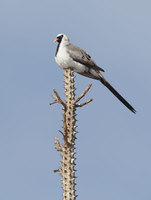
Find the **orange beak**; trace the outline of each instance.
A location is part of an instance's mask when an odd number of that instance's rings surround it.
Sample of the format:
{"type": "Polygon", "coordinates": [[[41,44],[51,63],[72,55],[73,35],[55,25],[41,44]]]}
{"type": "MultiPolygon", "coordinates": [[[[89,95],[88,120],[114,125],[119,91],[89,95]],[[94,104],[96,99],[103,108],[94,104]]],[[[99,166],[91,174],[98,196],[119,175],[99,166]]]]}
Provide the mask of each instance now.
{"type": "Polygon", "coordinates": [[[53,41],[56,42],[58,41],[58,38],[57,38],[53,41]]]}

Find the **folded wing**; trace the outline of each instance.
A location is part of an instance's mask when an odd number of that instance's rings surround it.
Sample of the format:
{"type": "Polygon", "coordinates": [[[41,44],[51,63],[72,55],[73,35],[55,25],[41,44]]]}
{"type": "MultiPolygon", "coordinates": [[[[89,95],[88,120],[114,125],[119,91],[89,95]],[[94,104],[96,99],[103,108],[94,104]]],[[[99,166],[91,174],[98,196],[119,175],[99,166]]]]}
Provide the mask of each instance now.
{"type": "Polygon", "coordinates": [[[74,61],[79,62],[79,63],[84,65],[88,67],[89,68],[93,68],[94,70],[103,71],[104,73],[104,70],[98,66],[96,64],[92,59],[90,55],[88,54],[83,50],[78,47],[71,44],[69,44],[67,50],[68,48],[68,52],[70,56],[74,61]]]}

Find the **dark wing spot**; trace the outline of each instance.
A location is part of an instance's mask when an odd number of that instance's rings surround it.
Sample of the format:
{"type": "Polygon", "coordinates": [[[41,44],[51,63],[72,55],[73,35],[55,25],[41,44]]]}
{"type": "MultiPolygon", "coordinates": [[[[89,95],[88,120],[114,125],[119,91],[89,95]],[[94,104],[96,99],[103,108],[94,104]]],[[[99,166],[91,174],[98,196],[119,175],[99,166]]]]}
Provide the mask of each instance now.
{"type": "Polygon", "coordinates": [[[91,59],[91,56],[88,54],[86,54],[88,59],[91,59]]]}

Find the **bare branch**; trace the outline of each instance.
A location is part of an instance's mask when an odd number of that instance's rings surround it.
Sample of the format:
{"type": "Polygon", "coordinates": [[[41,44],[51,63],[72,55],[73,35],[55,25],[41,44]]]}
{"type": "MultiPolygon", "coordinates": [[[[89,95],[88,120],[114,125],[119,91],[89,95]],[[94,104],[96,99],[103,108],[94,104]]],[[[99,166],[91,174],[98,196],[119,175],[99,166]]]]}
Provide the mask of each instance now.
{"type": "Polygon", "coordinates": [[[51,96],[57,101],[59,100],[57,98],[52,92],[51,96]]]}
{"type": "Polygon", "coordinates": [[[54,171],[54,173],[62,171],[61,170],[61,168],[60,168],[56,170],[52,170],[54,171]]]}
{"type": "Polygon", "coordinates": [[[66,104],[65,103],[60,97],[56,90],[54,88],[53,92],[54,90],[55,96],[52,92],[51,96],[56,100],[48,105],[52,105],[56,103],[59,103],[63,105],[64,109],[66,109],[66,104]]]}
{"type": "Polygon", "coordinates": [[[60,129],[59,131],[64,137],[65,135],[60,129]]]}
{"type": "Polygon", "coordinates": [[[49,103],[49,105],[52,105],[59,102],[55,100],[54,102],[49,103]]]}
{"type": "Polygon", "coordinates": [[[56,137],[55,138],[55,143],[57,151],[62,151],[62,149],[60,145],[59,139],[56,137]]]}
{"type": "Polygon", "coordinates": [[[76,104],[75,107],[80,107],[84,106],[93,101],[92,97],[91,99],[88,100],[83,103],[79,104],[76,104]]]}
{"type": "Polygon", "coordinates": [[[64,102],[60,97],[56,90],[55,89],[53,90],[56,96],[59,103],[61,103],[65,108],[66,106],[64,102]]]}
{"type": "Polygon", "coordinates": [[[89,90],[91,88],[92,84],[89,84],[88,86],[84,91],[74,102],[75,104],[81,100],[86,94],[89,90]]]}
{"type": "Polygon", "coordinates": [[[54,92],[57,98],[60,103],[64,104],[64,103],[55,89],[53,89],[54,92]]]}

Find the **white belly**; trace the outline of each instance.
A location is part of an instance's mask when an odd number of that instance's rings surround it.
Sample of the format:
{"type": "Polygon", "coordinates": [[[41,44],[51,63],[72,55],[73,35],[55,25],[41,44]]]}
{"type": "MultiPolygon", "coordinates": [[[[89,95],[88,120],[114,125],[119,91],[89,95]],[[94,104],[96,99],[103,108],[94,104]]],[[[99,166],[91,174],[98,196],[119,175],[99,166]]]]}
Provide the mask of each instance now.
{"type": "Polygon", "coordinates": [[[79,63],[73,60],[66,51],[65,49],[60,47],[56,57],[55,58],[56,61],[59,66],[63,69],[71,68],[74,70],[72,71],[79,72],[77,73],[83,72],[88,70],[86,66],[79,63]]]}

